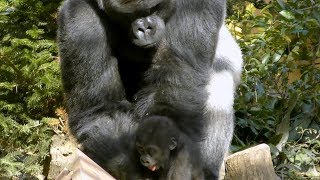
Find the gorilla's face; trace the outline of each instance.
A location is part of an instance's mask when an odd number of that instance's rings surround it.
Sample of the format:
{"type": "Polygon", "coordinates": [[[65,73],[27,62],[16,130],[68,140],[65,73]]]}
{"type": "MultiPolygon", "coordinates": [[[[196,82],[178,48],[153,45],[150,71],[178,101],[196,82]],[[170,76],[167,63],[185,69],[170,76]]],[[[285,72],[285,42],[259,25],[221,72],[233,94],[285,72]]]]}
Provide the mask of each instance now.
{"type": "Polygon", "coordinates": [[[146,48],[153,47],[161,40],[165,32],[165,24],[163,20],[163,19],[155,15],[154,15],[143,18],[140,18],[134,21],[131,26],[132,28],[132,40],[135,45],[138,46],[146,48]]]}
{"type": "Polygon", "coordinates": [[[136,133],[136,139],[135,141],[136,145],[136,149],[140,156],[140,161],[143,166],[147,167],[150,171],[155,171],[161,168],[167,168],[168,164],[169,164],[171,151],[177,148],[178,143],[177,138],[178,134],[177,130],[173,124],[168,118],[159,116],[151,117],[145,119],[140,125],[136,133]]]}
{"type": "Polygon", "coordinates": [[[104,10],[113,21],[120,25],[129,32],[130,37],[133,44],[139,47],[146,48],[154,47],[161,40],[164,35],[165,31],[165,23],[171,16],[175,10],[176,0],[102,0],[104,10]]]}
{"type": "MultiPolygon", "coordinates": [[[[175,10],[176,0],[160,0],[158,1],[154,0],[152,1],[148,1],[148,5],[145,4],[146,9],[143,9],[144,13],[147,13],[147,15],[142,16],[133,21],[131,25],[132,31],[132,36],[133,43],[137,46],[146,48],[155,46],[161,40],[165,33],[165,24],[175,10]]],[[[140,13],[136,12],[135,15],[140,13]]],[[[142,1],[145,2],[147,1],[142,1]]]]}
{"type": "Polygon", "coordinates": [[[154,171],[158,170],[159,168],[163,168],[164,164],[169,158],[169,152],[167,149],[166,151],[161,149],[160,148],[158,145],[152,145],[150,144],[146,145],[140,144],[138,141],[136,144],[136,148],[138,152],[140,155],[140,160],[141,164],[149,169],[149,170],[154,171]]]}

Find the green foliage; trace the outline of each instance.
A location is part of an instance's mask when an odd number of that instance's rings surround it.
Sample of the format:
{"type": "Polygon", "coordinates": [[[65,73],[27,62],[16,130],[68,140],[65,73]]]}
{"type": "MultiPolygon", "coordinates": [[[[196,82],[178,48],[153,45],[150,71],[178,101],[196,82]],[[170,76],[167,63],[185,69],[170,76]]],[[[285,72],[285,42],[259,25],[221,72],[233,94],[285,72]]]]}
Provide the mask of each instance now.
{"type": "Polygon", "coordinates": [[[319,173],[320,151],[320,131],[313,129],[304,129],[299,127],[295,129],[297,129],[300,137],[297,141],[291,141],[287,143],[285,149],[279,154],[279,158],[282,163],[277,166],[276,170],[282,178],[288,177],[291,179],[297,179],[297,177],[301,177],[303,175],[309,177],[320,177],[319,173]],[[297,173],[302,172],[304,173],[297,173]]]}
{"type": "Polygon", "coordinates": [[[0,177],[18,177],[22,178],[25,177],[29,177],[32,175],[38,175],[42,174],[42,163],[48,155],[48,149],[50,145],[50,141],[49,140],[52,134],[51,130],[47,125],[31,119],[26,123],[22,124],[19,123],[9,117],[5,117],[0,114],[0,136],[2,137],[0,140],[1,155],[0,164],[0,177]]]}
{"type": "Polygon", "coordinates": [[[269,143],[273,150],[275,163],[279,174],[285,177],[293,177],[300,178],[312,169],[320,170],[319,165],[320,161],[319,156],[319,137],[309,141],[296,141],[309,136],[305,132],[301,135],[297,129],[310,130],[320,133],[320,9],[320,4],[312,0],[301,1],[295,0],[278,0],[272,2],[259,11],[250,4],[239,3],[233,8],[235,13],[228,18],[228,23],[241,46],[245,61],[243,80],[238,92],[239,96],[236,102],[236,129],[233,144],[234,150],[239,150],[248,145],[263,142],[269,143]],[[299,164],[296,158],[300,158],[299,164]]]}
{"type": "Polygon", "coordinates": [[[60,0],[47,1],[33,0],[6,0],[0,2],[0,106],[0,178],[11,177],[29,178],[41,174],[43,162],[48,153],[50,141],[51,132],[47,124],[40,121],[43,117],[49,116],[54,116],[55,109],[61,105],[62,99],[62,95],[60,79],[59,64],[57,56],[57,47],[55,41],[56,24],[55,19],[56,13],[60,0]]]}

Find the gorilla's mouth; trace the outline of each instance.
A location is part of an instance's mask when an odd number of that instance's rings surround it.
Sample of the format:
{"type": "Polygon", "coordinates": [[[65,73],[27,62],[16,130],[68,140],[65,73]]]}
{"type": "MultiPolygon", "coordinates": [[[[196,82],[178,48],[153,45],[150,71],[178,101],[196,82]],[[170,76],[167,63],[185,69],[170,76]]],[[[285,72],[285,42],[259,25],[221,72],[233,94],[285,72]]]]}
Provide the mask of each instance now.
{"type": "Polygon", "coordinates": [[[152,171],[154,171],[158,169],[156,165],[151,165],[153,166],[149,166],[148,169],[152,171]]]}
{"type": "Polygon", "coordinates": [[[143,48],[148,48],[153,47],[158,43],[154,42],[156,43],[151,43],[140,46],[143,48]]]}

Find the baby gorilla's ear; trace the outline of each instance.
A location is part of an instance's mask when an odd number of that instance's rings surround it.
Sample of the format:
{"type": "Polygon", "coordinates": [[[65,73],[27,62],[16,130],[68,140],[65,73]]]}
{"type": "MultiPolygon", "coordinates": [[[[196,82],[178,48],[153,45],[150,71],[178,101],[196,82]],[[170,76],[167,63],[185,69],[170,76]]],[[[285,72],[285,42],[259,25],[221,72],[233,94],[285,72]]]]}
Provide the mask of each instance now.
{"type": "Polygon", "coordinates": [[[177,146],[177,142],[175,138],[173,137],[172,136],[171,141],[169,145],[169,149],[171,150],[174,150],[177,146]]]}

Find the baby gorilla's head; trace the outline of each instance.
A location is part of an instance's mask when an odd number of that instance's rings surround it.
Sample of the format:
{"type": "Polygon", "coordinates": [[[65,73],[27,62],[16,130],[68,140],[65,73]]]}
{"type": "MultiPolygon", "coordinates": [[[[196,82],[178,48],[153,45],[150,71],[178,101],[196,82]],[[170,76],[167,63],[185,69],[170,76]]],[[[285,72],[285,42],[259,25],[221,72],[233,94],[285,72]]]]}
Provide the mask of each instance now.
{"type": "Polygon", "coordinates": [[[156,171],[160,168],[166,168],[168,165],[170,157],[170,153],[177,148],[179,136],[179,131],[176,126],[171,120],[166,117],[158,116],[152,116],[145,119],[140,125],[137,131],[136,138],[136,148],[140,155],[140,161],[142,165],[146,167],[152,171],[156,171]]]}

